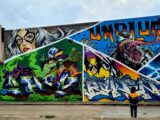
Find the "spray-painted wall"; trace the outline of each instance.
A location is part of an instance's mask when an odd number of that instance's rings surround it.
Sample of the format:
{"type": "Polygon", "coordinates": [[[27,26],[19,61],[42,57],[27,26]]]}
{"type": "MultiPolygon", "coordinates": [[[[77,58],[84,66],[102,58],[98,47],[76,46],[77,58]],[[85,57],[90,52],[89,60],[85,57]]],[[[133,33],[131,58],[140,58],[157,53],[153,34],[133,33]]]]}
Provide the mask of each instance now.
{"type": "Polygon", "coordinates": [[[128,101],[128,95],[132,86],[135,86],[139,95],[139,101],[160,101],[160,25],[160,16],[155,16],[151,17],[108,21],[101,21],[103,22],[89,24],[80,28],[80,24],[75,28],[76,32],[73,32],[73,25],[64,28],[56,26],[58,27],[22,29],[11,31],[5,31],[5,63],[2,67],[1,71],[0,94],[0,100],[3,101],[81,101],[85,102],[92,101],[99,101],[103,102],[114,101],[128,101]]]}

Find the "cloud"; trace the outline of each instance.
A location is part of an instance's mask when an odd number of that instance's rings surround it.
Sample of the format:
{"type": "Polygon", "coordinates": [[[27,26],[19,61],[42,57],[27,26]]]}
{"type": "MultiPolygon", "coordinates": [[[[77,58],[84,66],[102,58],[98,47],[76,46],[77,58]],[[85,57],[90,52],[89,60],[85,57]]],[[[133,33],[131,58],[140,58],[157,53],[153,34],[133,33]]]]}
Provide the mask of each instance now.
{"type": "Polygon", "coordinates": [[[159,14],[159,10],[158,9],[160,6],[159,2],[158,0],[154,0],[151,2],[148,0],[137,0],[139,1],[133,0],[111,0],[113,1],[105,0],[99,0],[99,2],[90,2],[90,4],[86,4],[82,5],[82,8],[80,12],[79,13],[79,19],[77,19],[77,22],[82,21],[86,22],[87,21],[103,20],[118,19],[126,18],[137,17],[148,16],[157,15],[159,14]],[[89,12],[86,12],[87,11],[89,12]]]}
{"type": "Polygon", "coordinates": [[[153,1],[147,0],[94,0],[60,0],[30,0],[32,1],[26,0],[5,0],[0,2],[1,7],[0,8],[0,24],[1,24],[8,29],[22,28],[25,27],[46,26],[50,26],[54,25],[78,23],[93,21],[98,21],[114,19],[118,19],[134,17],[147,16],[158,15],[159,13],[159,6],[160,8],[159,0],[151,0],[153,1]]]}

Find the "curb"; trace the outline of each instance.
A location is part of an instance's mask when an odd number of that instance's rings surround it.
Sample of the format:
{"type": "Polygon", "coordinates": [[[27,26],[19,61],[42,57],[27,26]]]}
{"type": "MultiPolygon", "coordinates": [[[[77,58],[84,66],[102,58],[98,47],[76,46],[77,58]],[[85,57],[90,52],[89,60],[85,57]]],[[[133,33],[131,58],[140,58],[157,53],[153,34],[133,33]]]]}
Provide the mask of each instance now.
{"type": "MultiPolygon", "coordinates": [[[[104,102],[106,103],[102,102],[0,102],[0,105],[101,105],[116,106],[126,106],[131,105],[127,102],[125,103],[123,102],[104,102]]],[[[141,102],[137,105],[140,106],[160,106],[160,102],[141,102]]]]}

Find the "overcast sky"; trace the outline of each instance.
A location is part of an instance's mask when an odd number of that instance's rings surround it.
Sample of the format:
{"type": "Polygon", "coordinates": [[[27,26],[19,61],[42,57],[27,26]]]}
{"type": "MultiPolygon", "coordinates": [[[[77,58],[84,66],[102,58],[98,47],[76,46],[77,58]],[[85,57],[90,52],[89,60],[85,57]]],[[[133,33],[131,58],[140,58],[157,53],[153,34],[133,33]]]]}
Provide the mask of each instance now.
{"type": "Polygon", "coordinates": [[[160,15],[160,1],[158,0],[0,0],[0,24],[7,29],[12,29],[28,27],[43,26],[48,26],[64,24],[80,23],[87,22],[98,21],[109,20],[126,18],[139,17],[147,16],[160,15]]]}

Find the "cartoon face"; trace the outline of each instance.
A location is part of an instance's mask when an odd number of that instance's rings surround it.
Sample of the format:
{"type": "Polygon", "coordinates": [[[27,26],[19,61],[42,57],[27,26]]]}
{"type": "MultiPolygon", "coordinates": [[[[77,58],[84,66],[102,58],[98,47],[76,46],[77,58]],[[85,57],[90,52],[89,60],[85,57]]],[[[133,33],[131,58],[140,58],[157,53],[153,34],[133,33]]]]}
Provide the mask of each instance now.
{"type": "Polygon", "coordinates": [[[16,39],[17,45],[18,45],[21,52],[23,53],[36,48],[35,43],[35,31],[30,29],[26,30],[27,29],[21,29],[17,32],[16,39]]]}
{"type": "Polygon", "coordinates": [[[74,76],[78,74],[79,72],[78,71],[74,65],[71,65],[69,69],[72,77],[73,76],[74,76]]]}
{"type": "Polygon", "coordinates": [[[97,67],[98,69],[97,63],[95,58],[92,58],[91,60],[90,58],[89,69],[92,73],[92,74],[96,74],[98,71],[97,67]]]}

